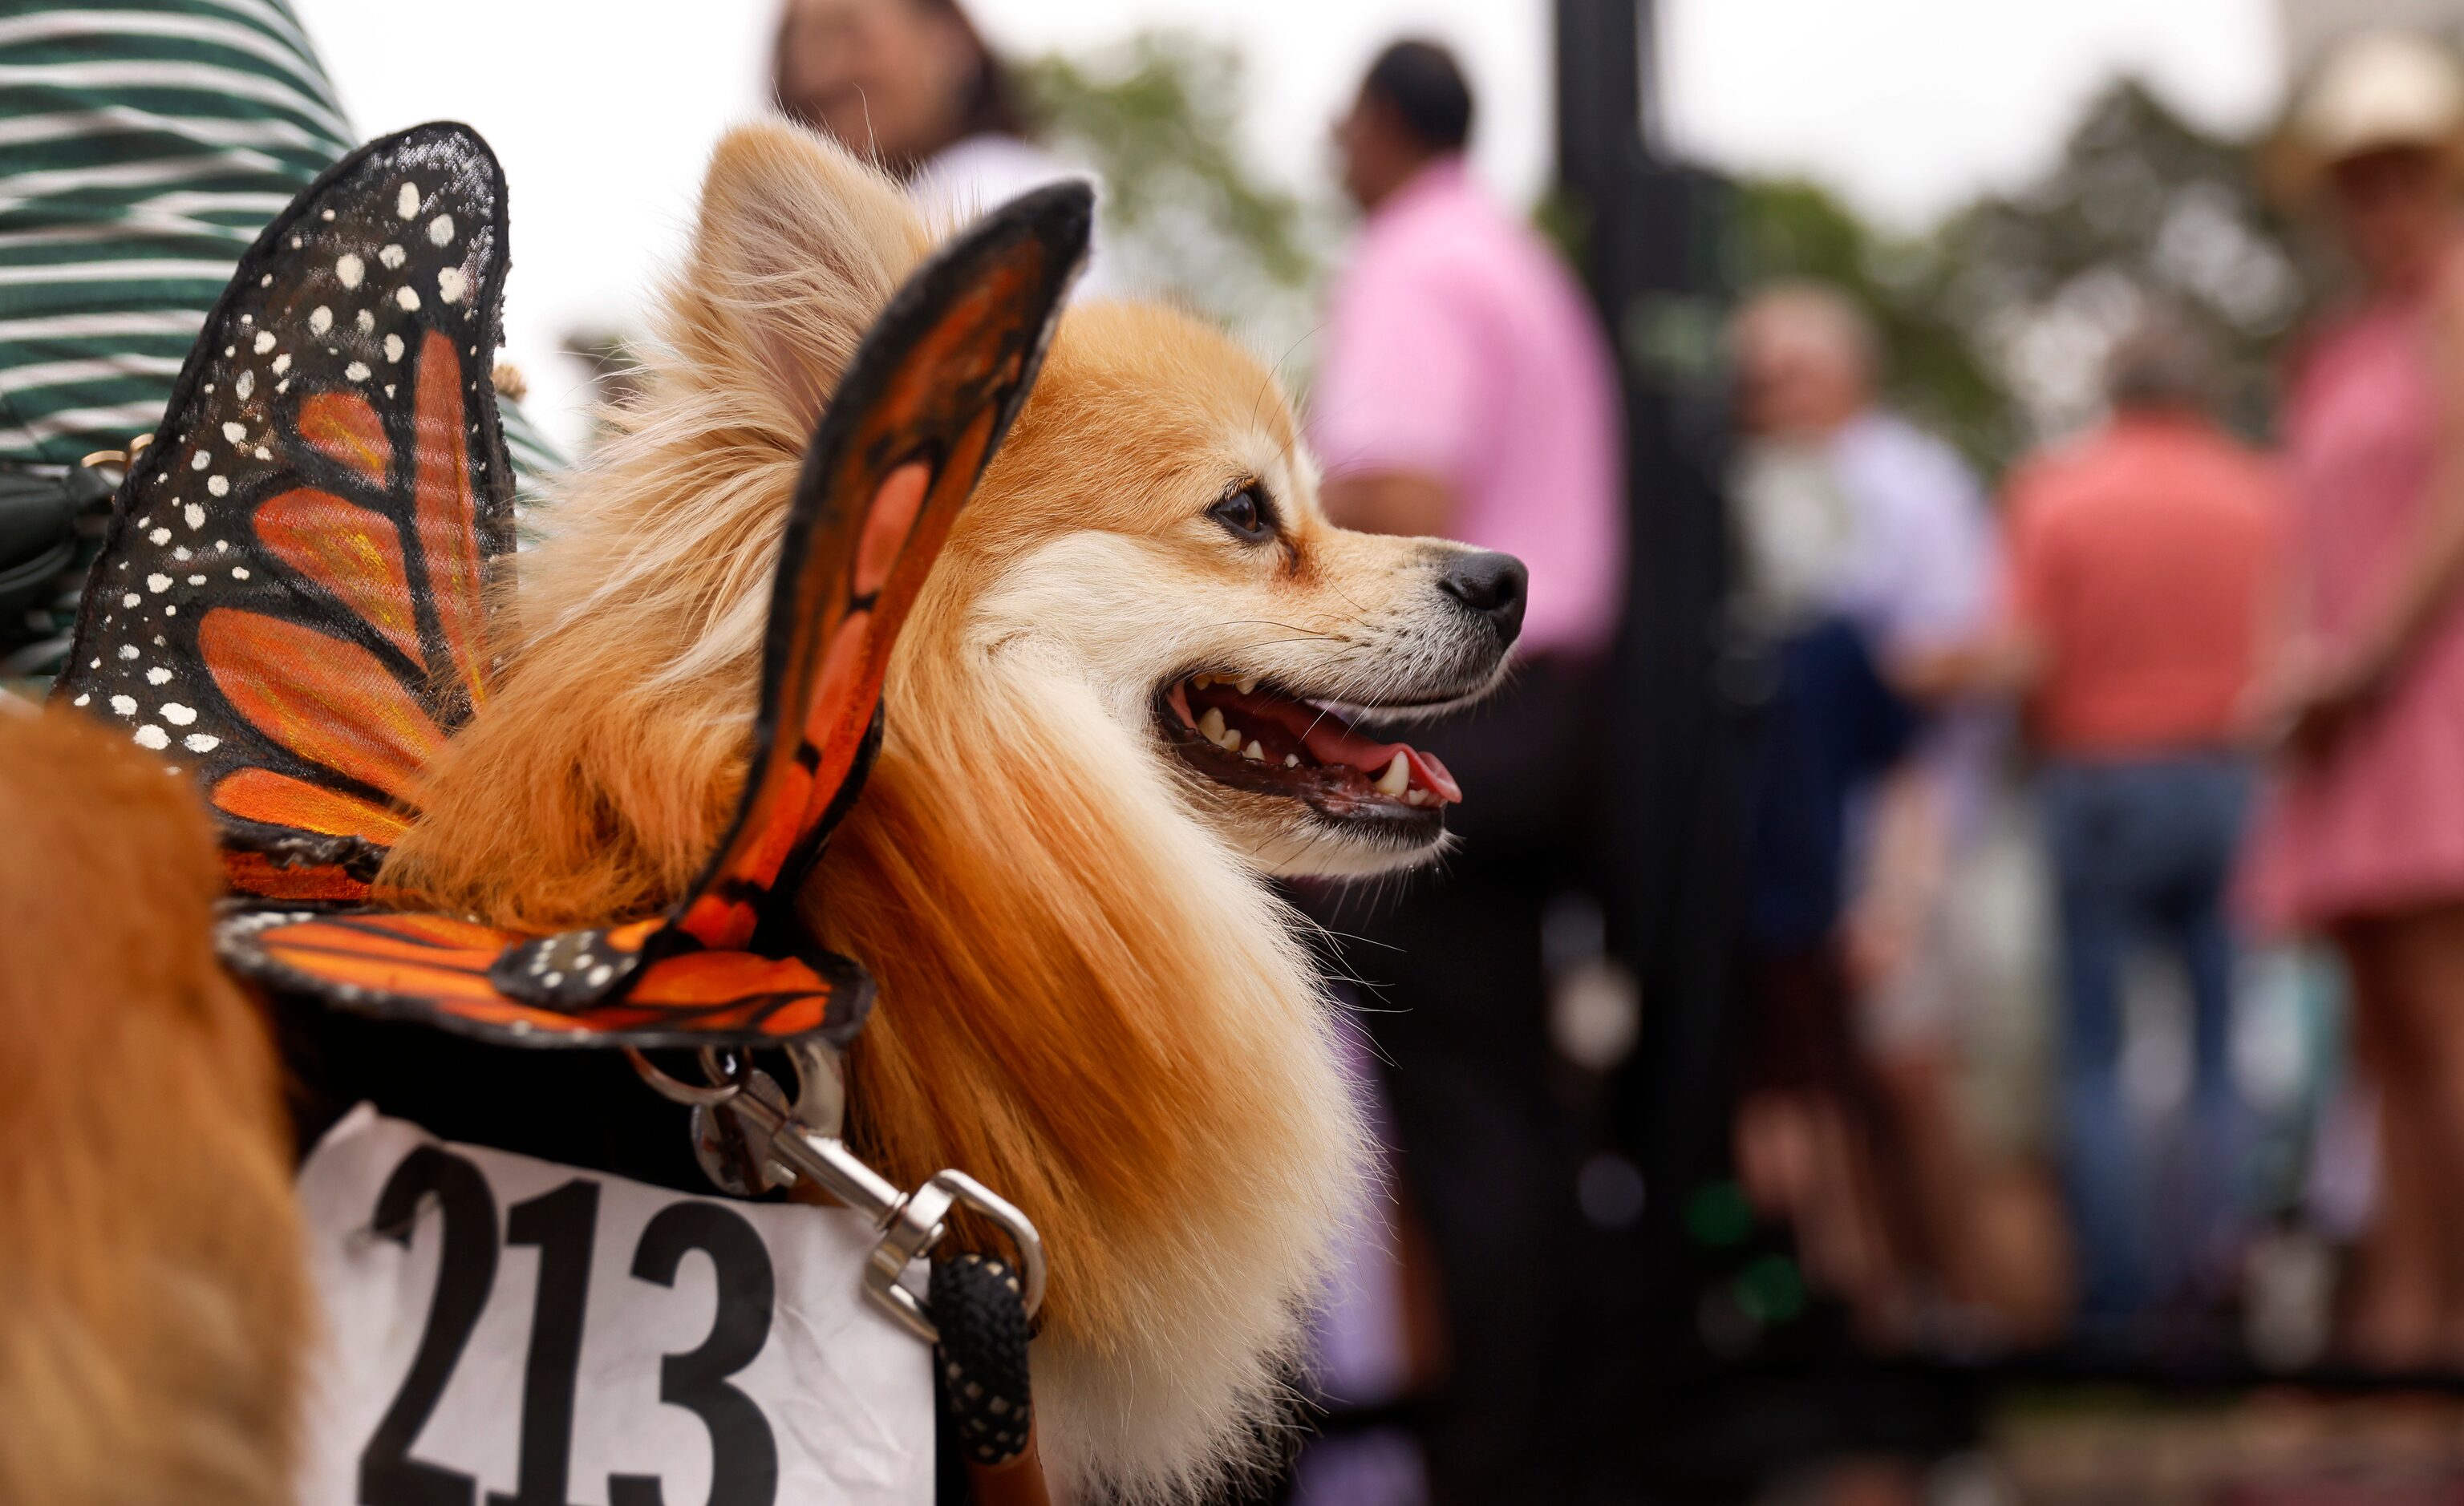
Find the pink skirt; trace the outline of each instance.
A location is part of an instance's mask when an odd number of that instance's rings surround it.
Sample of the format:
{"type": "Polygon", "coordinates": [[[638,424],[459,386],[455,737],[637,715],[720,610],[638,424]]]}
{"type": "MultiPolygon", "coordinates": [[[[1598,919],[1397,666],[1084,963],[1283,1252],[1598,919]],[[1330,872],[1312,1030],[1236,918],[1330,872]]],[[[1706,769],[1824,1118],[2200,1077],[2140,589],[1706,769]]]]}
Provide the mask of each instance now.
{"type": "Polygon", "coordinates": [[[2244,917],[2264,932],[2310,931],[2336,921],[2464,901],[2464,615],[2453,615],[2384,700],[2363,716],[2326,758],[2317,763],[2278,766],[2244,856],[2236,898],[2244,917]]]}

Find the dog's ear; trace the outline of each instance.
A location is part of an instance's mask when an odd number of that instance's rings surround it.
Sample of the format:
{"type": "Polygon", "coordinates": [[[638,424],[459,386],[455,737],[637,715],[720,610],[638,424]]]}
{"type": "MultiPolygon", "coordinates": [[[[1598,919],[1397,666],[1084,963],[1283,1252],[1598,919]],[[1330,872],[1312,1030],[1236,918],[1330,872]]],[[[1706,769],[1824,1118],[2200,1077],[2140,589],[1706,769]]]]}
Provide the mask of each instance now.
{"type": "Polygon", "coordinates": [[[810,132],[781,121],[740,127],[720,140],[705,182],[694,243],[677,296],[676,342],[697,366],[755,405],[761,418],[784,425],[801,444],[869,325],[930,247],[930,236],[902,192],[890,179],[810,132]]]}

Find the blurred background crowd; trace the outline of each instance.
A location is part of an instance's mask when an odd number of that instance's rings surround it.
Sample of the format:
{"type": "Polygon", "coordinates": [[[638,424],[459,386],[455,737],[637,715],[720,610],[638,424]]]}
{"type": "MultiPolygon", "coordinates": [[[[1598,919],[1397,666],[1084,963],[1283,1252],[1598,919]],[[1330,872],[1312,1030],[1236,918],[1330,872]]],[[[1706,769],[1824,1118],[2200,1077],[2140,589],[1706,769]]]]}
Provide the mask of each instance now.
{"type": "MultiPolygon", "coordinates": [[[[2058,42],[2088,7],[1608,0],[1406,6],[1243,30],[1195,5],[1116,5],[1066,24],[991,0],[744,0],[711,28],[759,54],[737,84],[680,82],[672,126],[655,104],[707,37],[588,104],[657,122],[663,145],[502,96],[514,74],[405,50],[341,0],[124,7],[135,52],[107,67],[61,47],[102,23],[31,5],[1,13],[0,287],[0,657],[32,685],[58,649],[70,519],[98,515],[72,462],[149,426],[193,319],[258,223],[350,138],[458,112],[510,149],[517,251],[514,355],[532,369],[527,474],[592,444],[591,404],[622,400],[637,302],[543,297],[566,252],[688,211],[638,186],[694,160],[718,120],[772,106],[872,156],[947,220],[1066,173],[1098,178],[1105,218],[1084,297],[1162,295],[1226,319],[1272,357],[1299,398],[1336,522],[1511,551],[1531,569],[1519,672],[1499,701],[1427,735],[1468,791],[1444,872],[1372,892],[1310,891],[1393,1194],[1364,1213],[1305,1375],[1314,1428],[1258,1496],[1316,1502],[1710,1500],[2455,1500],[2463,1483],[2464,1231],[2464,0],[2217,0],[2058,42]],[[1819,150],[1755,154],[1753,101],[1706,100],[1683,41],[1744,33],[1778,80],[1859,68],[1875,109],[1946,73],[2025,80],[2036,32],[2046,67],[2101,75],[1964,204],[1907,164],[2012,130],[2013,111],[1934,120],[1863,176],[1819,150]],[[57,124],[135,108],[178,47],[201,48],[230,107],[184,173],[57,124]],[[2127,67],[2133,48],[2197,49],[2211,33],[2246,76],[2190,106],[2127,67]],[[1259,151],[1261,100],[1310,143],[1303,174],[1259,151]],[[102,224],[124,262],[86,260],[102,224]]],[[[505,18],[508,49],[574,22],[505,18]]]]}

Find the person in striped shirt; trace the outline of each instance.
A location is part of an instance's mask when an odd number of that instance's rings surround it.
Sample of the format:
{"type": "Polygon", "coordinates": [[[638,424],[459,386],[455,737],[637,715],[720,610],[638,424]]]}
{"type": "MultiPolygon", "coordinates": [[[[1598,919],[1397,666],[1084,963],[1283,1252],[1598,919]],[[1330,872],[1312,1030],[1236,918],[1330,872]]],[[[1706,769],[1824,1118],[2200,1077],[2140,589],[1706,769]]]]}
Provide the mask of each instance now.
{"type": "MultiPolygon", "coordinates": [[[[55,670],[108,511],[110,479],[79,465],[84,455],[123,448],[160,423],[180,367],[236,262],[270,219],[359,140],[288,0],[81,0],[81,4],[0,7],[0,681],[40,680],[55,670]]],[[[522,491],[563,464],[509,402],[504,426],[522,491]]]]}

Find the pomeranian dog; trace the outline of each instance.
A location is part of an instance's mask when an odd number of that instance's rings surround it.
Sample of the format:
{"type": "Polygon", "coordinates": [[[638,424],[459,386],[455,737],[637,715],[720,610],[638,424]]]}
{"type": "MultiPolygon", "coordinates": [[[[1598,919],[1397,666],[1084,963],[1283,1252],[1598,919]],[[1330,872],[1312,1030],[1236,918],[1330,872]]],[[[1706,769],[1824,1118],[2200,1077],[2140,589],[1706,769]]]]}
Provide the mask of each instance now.
{"type": "Polygon", "coordinates": [[[257,1013],[217,963],[208,937],[222,875],[208,819],[189,789],[124,737],[72,713],[17,714],[0,694],[0,1502],[119,1506],[260,1506],[290,1498],[293,1446],[312,1304],[275,1053],[257,1013]]]}
{"type": "MultiPolygon", "coordinates": [[[[1522,617],[1524,570],[1509,557],[1333,528],[1317,506],[1317,475],[1272,374],[1213,327],[1165,308],[1092,302],[1065,316],[1037,386],[933,572],[891,664],[885,744],[866,790],[798,902],[817,936],[874,971],[881,1004],[849,1059],[851,1141],[903,1186],[946,1166],[966,1169],[1023,1207],[1047,1242],[1052,1282],[1034,1359],[1045,1457],[1060,1486],[1155,1497],[1190,1493],[1240,1461],[1283,1402],[1302,1320],[1362,1190],[1361,1138],[1320,986],[1270,875],[1373,876],[1434,857],[1458,789],[1436,757],[1354,731],[1339,709],[1436,712],[1483,694],[1499,680],[1522,617]]],[[[668,290],[658,343],[617,438],[565,487],[509,607],[519,645],[486,709],[429,771],[426,813],[394,850],[381,880],[447,908],[543,928],[656,911],[692,884],[733,810],[780,528],[816,417],[864,332],[933,240],[893,184],[807,133],[776,123],[737,130],[716,148],[689,260],[668,290]]]]}

